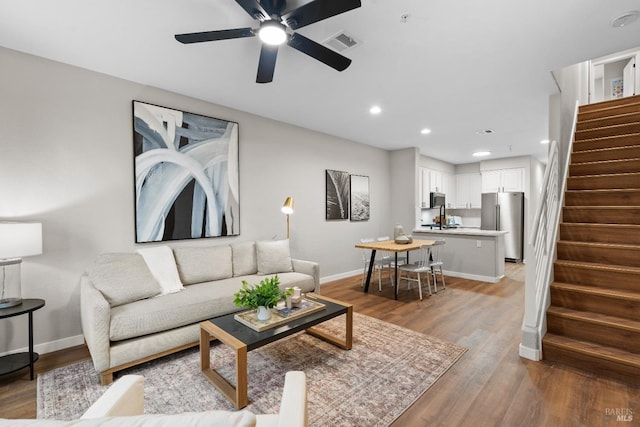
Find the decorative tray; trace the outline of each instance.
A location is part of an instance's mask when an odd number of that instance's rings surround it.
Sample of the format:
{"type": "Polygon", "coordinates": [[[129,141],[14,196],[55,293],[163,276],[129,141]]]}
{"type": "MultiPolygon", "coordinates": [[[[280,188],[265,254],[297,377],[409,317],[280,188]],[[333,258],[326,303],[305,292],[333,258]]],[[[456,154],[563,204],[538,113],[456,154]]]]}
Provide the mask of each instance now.
{"type": "Polygon", "coordinates": [[[276,327],[296,319],[310,314],[325,309],[325,305],[319,302],[304,298],[299,304],[289,309],[270,309],[271,313],[270,319],[263,321],[257,319],[256,314],[256,310],[251,310],[235,314],[234,319],[258,332],[276,327]]]}

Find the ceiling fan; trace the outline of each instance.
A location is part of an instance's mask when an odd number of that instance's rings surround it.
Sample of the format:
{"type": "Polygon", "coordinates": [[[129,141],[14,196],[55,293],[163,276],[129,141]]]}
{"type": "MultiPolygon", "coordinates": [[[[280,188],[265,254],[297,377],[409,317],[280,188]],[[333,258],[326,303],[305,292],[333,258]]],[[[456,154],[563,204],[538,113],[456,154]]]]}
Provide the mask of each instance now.
{"type": "Polygon", "coordinates": [[[260,21],[260,26],[256,30],[250,27],[180,34],[175,35],[176,40],[184,44],[259,36],[262,41],[256,83],[267,83],[272,81],[275,68],[278,46],[286,41],[289,46],[339,71],[343,71],[351,64],[351,60],[316,42],[295,32],[288,34],[287,29],[295,30],[311,24],[343,13],[361,6],[361,0],[315,0],[284,13],[286,6],[286,0],[235,0],[252,18],[260,21]]]}

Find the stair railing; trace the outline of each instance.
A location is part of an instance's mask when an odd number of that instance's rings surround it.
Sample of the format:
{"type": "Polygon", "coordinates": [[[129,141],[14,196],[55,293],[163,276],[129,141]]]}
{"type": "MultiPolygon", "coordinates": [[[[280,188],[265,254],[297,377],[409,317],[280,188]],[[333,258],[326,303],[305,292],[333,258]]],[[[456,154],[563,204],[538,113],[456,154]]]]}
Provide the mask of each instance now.
{"type": "Polygon", "coordinates": [[[525,283],[525,310],[522,328],[522,338],[519,350],[520,357],[538,361],[542,359],[542,338],[546,332],[546,312],[550,302],[549,289],[553,279],[553,266],[556,255],[556,244],[570,161],[570,156],[575,135],[579,103],[576,101],[572,129],[565,158],[565,163],[561,171],[558,145],[555,140],[551,142],[538,207],[527,245],[527,259],[525,283]]]}

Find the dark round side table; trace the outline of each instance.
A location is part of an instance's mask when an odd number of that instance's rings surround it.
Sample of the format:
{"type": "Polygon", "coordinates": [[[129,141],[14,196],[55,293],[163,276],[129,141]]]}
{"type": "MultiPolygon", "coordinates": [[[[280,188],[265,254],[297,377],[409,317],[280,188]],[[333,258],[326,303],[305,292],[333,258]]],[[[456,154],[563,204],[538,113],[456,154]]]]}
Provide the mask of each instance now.
{"type": "Polygon", "coordinates": [[[34,363],[38,360],[39,355],[33,351],[33,312],[43,307],[46,302],[42,299],[23,299],[21,304],[13,307],[0,309],[0,319],[18,316],[24,314],[28,314],[29,332],[29,352],[24,352],[11,354],[0,357],[0,375],[8,374],[29,366],[30,370],[30,379],[34,380],[34,363]]]}

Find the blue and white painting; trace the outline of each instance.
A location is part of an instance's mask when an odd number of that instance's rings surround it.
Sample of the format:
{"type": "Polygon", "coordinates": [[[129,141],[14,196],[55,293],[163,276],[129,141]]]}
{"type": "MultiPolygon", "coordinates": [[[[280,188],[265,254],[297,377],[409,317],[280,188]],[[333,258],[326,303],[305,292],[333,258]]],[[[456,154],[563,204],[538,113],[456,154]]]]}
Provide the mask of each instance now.
{"type": "Polygon", "coordinates": [[[136,243],[239,235],[238,152],[238,127],[237,123],[153,105],[133,100],[133,126],[136,226],[136,243]]]}

